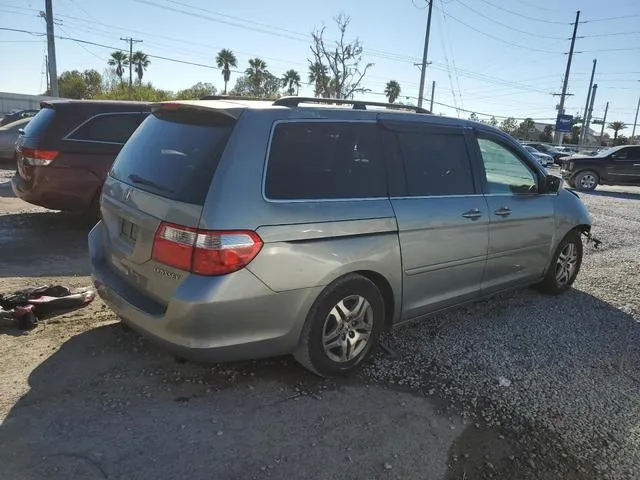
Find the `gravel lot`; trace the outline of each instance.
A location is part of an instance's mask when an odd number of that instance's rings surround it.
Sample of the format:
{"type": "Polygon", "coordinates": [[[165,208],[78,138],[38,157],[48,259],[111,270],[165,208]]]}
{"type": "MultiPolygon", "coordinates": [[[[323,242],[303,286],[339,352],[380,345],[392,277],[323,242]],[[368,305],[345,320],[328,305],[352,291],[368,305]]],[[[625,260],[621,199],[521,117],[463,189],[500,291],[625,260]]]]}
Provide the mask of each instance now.
{"type": "MultiPolygon", "coordinates": [[[[3,368],[0,374],[0,477],[4,479],[75,478],[361,478],[472,479],[476,478],[543,479],[567,478],[640,479],[640,232],[640,188],[609,187],[583,197],[594,219],[595,233],[605,243],[598,251],[587,245],[582,270],[574,289],[561,297],[548,297],[526,289],[471,305],[394,332],[385,340],[396,356],[380,352],[360,374],[340,381],[325,381],[308,374],[289,358],[221,365],[177,364],[169,355],[121,327],[98,299],[89,308],[54,318],[25,335],[0,327],[0,351],[3,368]]],[[[89,284],[85,238],[90,226],[74,218],[33,207],[14,199],[6,183],[12,172],[0,169],[0,292],[53,281],[79,287],[89,284]]]]}

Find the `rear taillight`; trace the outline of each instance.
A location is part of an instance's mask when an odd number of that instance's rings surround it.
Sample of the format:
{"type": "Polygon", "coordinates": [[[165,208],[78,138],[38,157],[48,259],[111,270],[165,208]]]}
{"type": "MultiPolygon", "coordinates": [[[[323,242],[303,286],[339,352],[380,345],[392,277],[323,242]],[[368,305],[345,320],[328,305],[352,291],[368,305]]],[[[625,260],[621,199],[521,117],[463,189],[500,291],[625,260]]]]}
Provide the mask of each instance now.
{"type": "Polygon", "coordinates": [[[152,257],[157,262],[183,270],[202,275],[222,275],[234,272],[243,268],[253,260],[262,248],[263,242],[255,232],[249,231],[214,231],[200,230],[162,222],[156,231],[153,248],[152,257]]]}
{"type": "Polygon", "coordinates": [[[23,163],[27,165],[34,166],[45,166],[50,165],[60,152],[56,151],[48,150],[43,150],[27,148],[22,147],[22,153],[23,163]]]}

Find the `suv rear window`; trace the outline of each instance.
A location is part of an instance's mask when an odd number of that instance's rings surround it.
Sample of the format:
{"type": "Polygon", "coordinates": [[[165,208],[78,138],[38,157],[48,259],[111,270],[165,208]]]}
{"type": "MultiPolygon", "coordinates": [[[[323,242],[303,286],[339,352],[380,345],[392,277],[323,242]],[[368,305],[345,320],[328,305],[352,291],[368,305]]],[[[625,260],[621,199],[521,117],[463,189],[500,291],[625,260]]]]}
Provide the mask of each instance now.
{"type": "Polygon", "coordinates": [[[121,150],[109,174],[116,179],[134,186],[139,189],[181,202],[203,205],[213,175],[235,121],[225,116],[203,112],[179,110],[160,110],[149,116],[135,132],[121,150]]]}
{"type": "Polygon", "coordinates": [[[265,187],[266,198],[284,200],[366,198],[387,197],[387,191],[384,161],[377,135],[377,125],[369,123],[341,122],[293,122],[276,125],[268,159],[265,187]]]}
{"type": "Polygon", "coordinates": [[[35,137],[40,137],[44,136],[45,131],[53,121],[56,115],[54,108],[43,107],[31,120],[24,128],[25,132],[24,136],[32,138],[35,137]]]}

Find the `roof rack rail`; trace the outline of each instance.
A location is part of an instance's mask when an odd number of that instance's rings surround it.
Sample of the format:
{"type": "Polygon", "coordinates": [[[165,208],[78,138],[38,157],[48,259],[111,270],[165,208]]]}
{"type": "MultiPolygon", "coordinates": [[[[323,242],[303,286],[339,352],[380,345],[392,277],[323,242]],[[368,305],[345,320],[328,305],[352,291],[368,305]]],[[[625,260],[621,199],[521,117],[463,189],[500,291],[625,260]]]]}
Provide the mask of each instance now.
{"type": "Polygon", "coordinates": [[[287,96],[273,101],[274,106],[297,107],[301,103],[312,103],[334,105],[353,105],[353,109],[362,110],[366,110],[368,106],[383,107],[393,109],[414,111],[412,112],[419,113],[430,114],[430,111],[416,106],[377,102],[358,100],[354,100],[327,98],[306,97],[292,96],[287,96]]]}

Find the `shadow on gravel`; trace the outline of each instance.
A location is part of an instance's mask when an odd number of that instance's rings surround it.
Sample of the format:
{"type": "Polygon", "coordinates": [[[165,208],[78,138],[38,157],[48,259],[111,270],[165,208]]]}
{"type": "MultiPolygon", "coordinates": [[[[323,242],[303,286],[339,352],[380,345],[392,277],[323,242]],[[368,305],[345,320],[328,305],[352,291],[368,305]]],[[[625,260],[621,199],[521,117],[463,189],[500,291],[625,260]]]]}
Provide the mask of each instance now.
{"type": "Polygon", "coordinates": [[[606,197],[622,199],[635,200],[640,200],[640,193],[624,192],[615,191],[599,190],[595,190],[590,192],[583,192],[577,191],[580,195],[602,197],[606,197]]]}
{"type": "Polygon", "coordinates": [[[95,222],[78,216],[55,212],[38,212],[0,215],[0,245],[3,261],[0,265],[0,277],[34,277],[76,275],[89,275],[87,236],[95,222]]]}
{"type": "Polygon", "coordinates": [[[3,467],[3,479],[79,478],[86,479],[212,479],[288,478],[303,479],[404,479],[417,478],[442,479],[446,474],[449,448],[465,427],[456,415],[441,416],[425,397],[364,384],[357,377],[330,382],[307,373],[290,358],[211,365],[176,363],[173,358],[133,333],[115,324],[94,329],[71,338],[33,371],[28,380],[30,389],[13,407],[0,429],[0,463],[3,467]]]}

